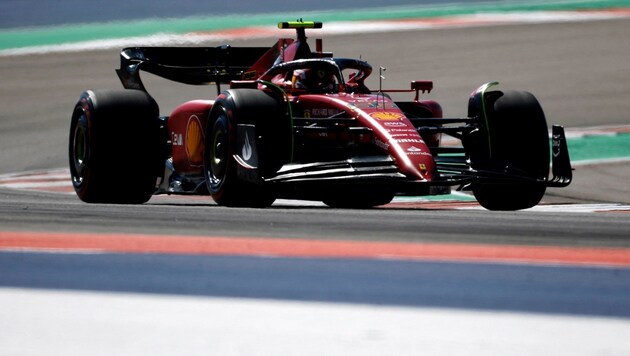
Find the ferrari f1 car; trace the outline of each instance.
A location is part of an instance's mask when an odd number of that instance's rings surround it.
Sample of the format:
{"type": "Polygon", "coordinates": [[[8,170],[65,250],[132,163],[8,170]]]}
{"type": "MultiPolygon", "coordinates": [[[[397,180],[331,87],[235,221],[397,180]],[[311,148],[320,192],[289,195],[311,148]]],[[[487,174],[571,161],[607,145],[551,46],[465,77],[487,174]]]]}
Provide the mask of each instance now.
{"type": "Polygon", "coordinates": [[[221,46],[208,48],[158,47],[125,48],[121,53],[121,64],[117,73],[125,89],[84,91],[74,109],[69,134],[69,162],[72,181],[79,198],[85,202],[139,204],[148,201],[155,194],[185,194],[210,195],[218,205],[236,207],[268,207],[278,198],[322,201],[330,207],[366,208],[387,204],[397,195],[416,196],[449,194],[452,187],[471,191],[482,206],[492,210],[515,210],[529,208],[539,203],[548,187],[565,187],[571,182],[572,172],[563,127],[553,125],[551,145],[545,116],[536,98],[528,92],[495,90],[495,82],[480,85],[469,97],[467,118],[444,118],[438,102],[420,99],[420,94],[434,89],[432,81],[412,81],[408,90],[372,90],[364,83],[374,68],[362,60],[335,57],[322,49],[322,39],[316,39],[316,50],[312,51],[305,37],[305,28],[322,28],[321,22],[281,22],[278,27],[296,29],[297,39],[281,39],[270,48],[221,46]],[[179,106],[168,116],[160,116],[158,104],[147,92],[139,75],[142,70],[173,81],[194,85],[217,85],[217,98],[187,101],[179,106]],[[410,92],[412,100],[396,101],[391,98],[393,92],[410,92]],[[441,145],[443,134],[455,138],[459,145],[441,145]],[[222,92],[221,84],[230,88],[222,92]]]}

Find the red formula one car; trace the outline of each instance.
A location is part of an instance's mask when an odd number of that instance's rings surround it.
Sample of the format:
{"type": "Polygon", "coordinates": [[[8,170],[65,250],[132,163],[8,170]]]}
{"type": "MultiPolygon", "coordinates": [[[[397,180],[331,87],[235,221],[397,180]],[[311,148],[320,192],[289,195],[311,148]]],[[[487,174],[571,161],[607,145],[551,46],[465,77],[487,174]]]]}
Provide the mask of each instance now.
{"type": "Polygon", "coordinates": [[[570,184],[572,171],[562,126],[553,126],[551,148],[545,116],[536,98],[528,92],[494,90],[495,83],[484,84],[471,94],[467,118],[443,118],[441,106],[433,100],[420,100],[419,94],[433,89],[431,81],[412,81],[408,90],[371,90],[364,83],[374,68],[362,60],[333,57],[331,53],[323,52],[321,39],[313,52],[306,41],[305,28],[321,28],[321,22],[281,22],[278,27],[297,29],[297,39],[281,39],[271,48],[245,47],[182,48],[162,47],[126,48],[121,52],[121,67],[117,71],[125,89],[84,91],[73,112],[69,143],[69,161],[73,184],[80,199],[86,202],[124,203],[144,203],[154,194],[210,194],[217,204],[227,206],[267,207],[278,198],[322,201],[332,207],[366,208],[389,203],[397,194],[410,196],[448,194],[452,187],[471,191],[483,207],[494,210],[516,210],[532,207],[539,203],[547,187],[562,187],[570,184]],[[217,84],[218,96],[212,100],[194,100],[181,104],[168,117],[160,116],[157,103],[146,91],[139,75],[141,70],[178,82],[197,85],[217,84]],[[462,141],[458,147],[440,145],[442,135],[448,135],[462,141]],[[391,92],[409,92],[415,97],[408,101],[393,101],[391,92]],[[229,89],[221,92],[221,84],[229,84],[229,89]],[[548,177],[553,156],[552,178],[548,177]]]}

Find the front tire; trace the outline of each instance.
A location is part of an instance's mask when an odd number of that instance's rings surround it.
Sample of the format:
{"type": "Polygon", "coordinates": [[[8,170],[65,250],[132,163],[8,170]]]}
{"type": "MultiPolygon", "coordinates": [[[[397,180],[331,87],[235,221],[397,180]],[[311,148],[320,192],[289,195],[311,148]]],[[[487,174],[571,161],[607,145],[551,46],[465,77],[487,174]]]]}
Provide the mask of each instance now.
{"type": "Polygon", "coordinates": [[[69,139],[69,164],[72,182],[76,193],[81,200],[88,203],[140,204],[149,200],[155,190],[156,182],[163,168],[163,153],[158,119],[159,111],[157,104],[146,92],[135,90],[84,91],[75,107],[72,115],[69,139]]]}
{"type": "MultiPolygon", "coordinates": [[[[482,168],[488,165],[494,167],[507,167],[514,173],[532,180],[546,180],[549,174],[550,154],[548,131],[545,115],[538,101],[531,93],[523,91],[493,91],[486,94],[487,132],[483,139],[479,140],[484,149],[475,149],[471,155],[471,163],[474,168],[482,168]]],[[[476,183],[472,185],[473,194],[482,207],[491,210],[506,210],[510,211],[530,208],[538,204],[545,194],[546,186],[540,183],[525,183],[492,184],[476,183]]]]}
{"type": "Polygon", "coordinates": [[[249,207],[264,208],[272,205],[276,197],[262,184],[240,180],[237,173],[238,165],[234,156],[237,151],[237,123],[256,123],[258,115],[269,121],[276,119],[271,115],[264,115],[277,111],[277,102],[265,93],[254,89],[228,90],[215,102],[206,128],[204,158],[204,172],[208,189],[213,199],[218,205],[232,207],[249,207]]]}

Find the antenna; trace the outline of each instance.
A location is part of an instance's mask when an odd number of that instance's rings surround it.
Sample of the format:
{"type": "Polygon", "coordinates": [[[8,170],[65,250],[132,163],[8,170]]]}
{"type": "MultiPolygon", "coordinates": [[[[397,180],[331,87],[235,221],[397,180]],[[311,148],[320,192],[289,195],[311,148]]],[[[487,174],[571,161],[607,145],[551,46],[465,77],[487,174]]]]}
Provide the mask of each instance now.
{"type": "Polygon", "coordinates": [[[386,71],[386,68],[382,66],[380,66],[379,69],[379,91],[377,94],[377,101],[379,95],[382,95],[383,109],[385,109],[385,95],[382,91],[382,81],[387,78],[382,74],[386,71]]]}

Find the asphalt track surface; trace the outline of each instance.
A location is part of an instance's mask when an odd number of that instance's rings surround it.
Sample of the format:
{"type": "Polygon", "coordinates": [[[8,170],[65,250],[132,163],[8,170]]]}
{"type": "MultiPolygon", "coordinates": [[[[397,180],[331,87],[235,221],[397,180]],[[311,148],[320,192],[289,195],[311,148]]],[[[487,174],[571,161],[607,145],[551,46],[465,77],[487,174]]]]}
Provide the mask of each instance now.
{"type": "MultiPolygon", "coordinates": [[[[465,116],[469,93],[482,83],[499,80],[505,88],[529,90],[537,96],[546,112],[549,122],[578,127],[630,123],[630,101],[626,100],[630,87],[630,65],[626,59],[630,51],[630,22],[626,19],[594,22],[522,25],[345,36],[325,38],[324,47],[340,56],[361,57],[374,65],[387,67],[385,86],[391,88],[407,88],[411,79],[431,79],[435,81],[435,90],[427,97],[440,101],[446,116],[465,116]]],[[[22,56],[0,58],[0,74],[2,78],[0,124],[2,159],[0,174],[33,170],[65,167],[68,118],[78,95],[87,88],[121,88],[114,70],[119,64],[118,49],[97,52],[22,56]]],[[[629,186],[622,181],[630,173],[626,163],[583,168],[576,171],[574,183],[568,189],[550,190],[550,195],[590,202],[613,202],[630,203],[629,186]]],[[[144,75],[147,86],[160,103],[162,113],[167,114],[177,105],[191,98],[205,98],[217,95],[213,87],[191,87],[174,84],[144,75]]],[[[233,41],[234,45],[271,45],[274,39],[252,41],[233,41]]],[[[377,78],[372,78],[371,87],[378,87],[377,78]]]]}
{"type": "MultiPolygon", "coordinates": [[[[630,55],[630,20],[611,20],[578,23],[521,25],[347,36],[324,37],[324,47],[339,56],[360,56],[374,65],[387,67],[385,86],[392,88],[406,88],[410,79],[433,79],[436,89],[428,96],[442,103],[445,116],[465,116],[468,94],[482,83],[496,79],[502,82],[503,87],[528,90],[536,94],[546,112],[549,122],[572,127],[630,123],[630,63],[626,60],[630,55]]],[[[2,161],[0,173],[7,173],[63,167],[67,165],[67,143],[69,116],[78,95],[87,88],[119,88],[120,84],[114,72],[119,60],[117,49],[100,52],[22,56],[0,58],[0,75],[3,79],[0,125],[2,161]]],[[[597,224],[557,224],[561,218],[542,214],[540,226],[518,232],[511,227],[510,219],[517,220],[528,214],[482,213],[477,217],[461,214],[465,226],[474,226],[483,221],[482,230],[458,228],[448,219],[435,219],[429,225],[419,222],[392,228],[366,229],[360,219],[356,225],[347,222],[368,212],[349,211],[325,217],[324,209],[317,223],[346,226],[338,234],[327,232],[327,237],[365,238],[365,229],[385,238],[401,229],[410,236],[432,235],[436,238],[465,239],[498,235],[498,240],[527,242],[528,238],[544,236],[529,243],[540,244],[555,236],[591,235],[588,243],[599,244],[603,236],[630,236],[624,225],[627,217],[611,214],[596,218],[605,226],[614,226],[610,233],[598,230],[597,224]]],[[[549,189],[545,201],[561,203],[588,202],[630,203],[630,190],[625,179],[630,172],[628,163],[614,163],[577,168],[573,184],[567,189],[549,189]]],[[[260,220],[272,223],[286,214],[265,211],[213,208],[212,216],[225,215],[232,221],[246,221],[251,223],[237,226],[221,226],[219,231],[207,231],[208,225],[197,229],[196,220],[208,221],[206,211],[185,211],[180,207],[171,210],[179,223],[160,228],[173,232],[183,229],[193,234],[226,233],[237,236],[257,234],[272,235],[276,233],[254,225],[252,217],[271,214],[260,220]],[[186,225],[188,218],[195,223],[186,225]]],[[[52,207],[58,204],[59,210],[52,209],[61,217],[72,215],[72,210],[96,209],[95,218],[86,225],[122,230],[124,225],[135,231],[145,230],[152,207],[73,206],[74,199],[54,197],[52,207]],[[136,218],[122,224],[101,223],[110,211],[129,209],[136,218]]],[[[191,87],[144,75],[146,86],[161,106],[162,114],[167,113],[180,103],[193,98],[213,97],[215,87],[191,87]]],[[[9,219],[6,213],[2,223],[18,229],[30,228],[74,231],[83,221],[60,223],[45,216],[34,220],[32,210],[25,222],[9,219]]],[[[291,231],[304,236],[317,236],[320,229],[308,224],[303,231],[291,231]]],[[[234,45],[259,45],[274,42],[262,39],[254,41],[234,41],[234,45]]],[[[11,198],[2,201],[30,201],[30,196],[6,192],[11,198]]],[[[196,200],[188,206],[208,209],[203,201],[196,200]]],[[[44,195],[33,208],[44,205],[51,199],[44,195]]],[[[568,239],[565,244],[586,243],[568,239]]],[[[378,86],[376,79],[372,79],[371,87],[378,86]]],[[[431,216],[450,213],[430,212],[431,216]]],[[[175,200],[171,204],[180,205],[182,200],[175,200]]],[[[306,219],[296,218],[296,224],[306,219]]]]}
{"type": "MultiPolygon", "coordinates": [[[[616,331],[628,329],[627,320],[630,310],[627,266],[574,265],[558,268],[551,262],[536,264],[471,263],[467,261],[416,261],[245,256],[192,256],[184,254],[133,254],[123,253],[79,254],[74,251],[46,254],[31,250],[22,253],[4,252],[0,254],[1,275],[0,284],[5,287],[174,295],[346,303],[366,305],[500,311],[586,317],[615,317],[623,323],[616,331]]],[[[491,212],[479,210],[405,209],[338,210],[311,206],[276,206],[269,209],[230,209],[215,206],[205,199],[156,197],[143,206],[85,205],[72,195],[0,189],[0,226],[3,231],[78,233],[88,235],[109,233],[150,235],[273,239],[410,243],[602,249],[630,248],[630,221],[628,213],[491,212]]],[[[387,68],[385,86],[406,88],[410,79],[434,79],[436,88],[428,97],[441,101],[447,117],[465,115],[468,94],[485,81],[500,80],[504,87],[532,91],[539,98],[550,122],[576,127],[630,123],[630,54],[630,20],[613,20],[578,23],[523,25],[330,37],[324,39],[324,48],[340,56],[359,57],[387,68]]],[[[0,174],[65,167],[69,116],[77,97],[84,89],[121,87],[113,70],[118,64],[118,50],[85,53],[57,54],[0,58],[0,108],[0,174]]],[[[580,167],[570,188],[551,190],[544,200],[556,203],[630,203],[630,190],[625,178],[630,174],[628,162],[580,167]]],[[[214,96],[214,88],[189,88],[146,76],[145,82],[165,113],[184,100],[214,96]]],[[[7,319],[0,318],[0,328],[7,332],[0,342],[17,355],[21,347],[11,340],[25,340],[42,316],[5,310],[2,315],[24,317],[12,330],[7,319]]],[[[463,344],[498,353],[528,354],[548,351],[556,338],[568,343],[560,334],[546,338],[547,345],[514,350],[519,341],[498,347],[480,347],[474,340],[463,344]]],[[[36,311],[41,299],[22,290],[5,289],[2,295],[10,304],[23,297],[23,306],[36,311]]],[[[619,338],[600,348],[576,350],[586,354],[612,350],[621,354],[630,347],[619,338]]],[[[233,42],[237,45],[271,44],[273,39],[233,42]]],[[[96,318],[97,311],[78,303],[78,309],[96,318]]],[[[71,349],[58,346],[68,354],[91,349],[71,349]]],[[[378,329],[367,338],[380,339],[378,329]]],[[[52,336],[41,344],[55,345],[52,336]]],[[[466,351],[456,345],[446,351],[466,351]]],[[[607,322],[587,319],[603,327],[607,322]]],[[[588,337],[592,329],[587,329],[579,336],[588,337]]],[[[565,322],[556,331],[574,324],[565,322]]]]}

